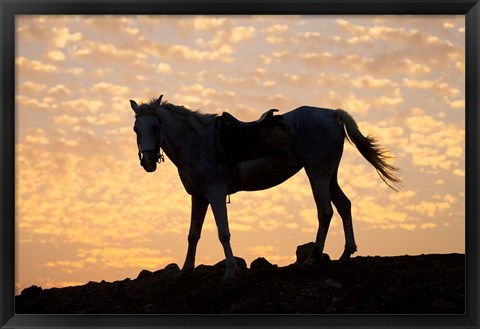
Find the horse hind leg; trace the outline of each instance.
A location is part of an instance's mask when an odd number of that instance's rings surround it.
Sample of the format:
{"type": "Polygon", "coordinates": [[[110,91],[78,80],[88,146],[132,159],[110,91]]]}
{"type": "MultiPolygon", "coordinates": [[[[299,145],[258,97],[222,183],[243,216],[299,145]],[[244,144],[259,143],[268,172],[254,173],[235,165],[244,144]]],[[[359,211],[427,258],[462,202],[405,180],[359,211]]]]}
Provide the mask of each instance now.
{"type": "Polygon", "coordinates": [[[306,261],[304,265],[309,266],[320,263],[323,259],[323,252],[326,238],[333,213],[333,209],[331,204],[329,186],[330,177],[325,175],[320,175],[314,170],[310,170],[306,168],[307,175],[309,179],[317,208],[318,228],[314,247],[310,256],[306,261]]]}
{"type": "Polygon", "coordinates": [[[350,257],[357,249],[354,236],[352,219],[351,212],[351,203],[338,184],[337,177],[337,172],[335,172],[331,179],[330,186],[330,192],[333,204],[334,204],[341,218],[342,219],[345,237],[345,244],[344,251],[340,258],[342,260],[349,259],[350,257]]]}

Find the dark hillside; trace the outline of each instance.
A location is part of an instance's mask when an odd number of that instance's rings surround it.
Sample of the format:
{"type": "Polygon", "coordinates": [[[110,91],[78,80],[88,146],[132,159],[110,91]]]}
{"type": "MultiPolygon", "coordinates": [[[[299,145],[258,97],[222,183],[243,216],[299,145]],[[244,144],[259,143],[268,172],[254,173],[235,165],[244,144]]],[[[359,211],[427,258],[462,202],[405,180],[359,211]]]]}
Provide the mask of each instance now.
{"type": "Polygon", "coordinates": [[[393,314],[463,314],[465,310],[465,254],[431,254],[415,256],[380,257],[355,257],[348,261],[331,261],[318,268],[306,270],[295,264],[280,268],[259,257],[247,268],[244,259],[237,258],[240,268],[237,282],[230,286],[221,286],[223,270],[221,262],[213,266],[199,265],[190,278],[179,280],[175,278],[179,270],[177,264],[170,264],[166,268],[153,272],[142,270],[137,278],[113,282],[90,282],[83,286],[46,289],[34,286],[23,290],[20,296],[16,296],[16,313],[53,313],[57,314],[96,313],[145,313],[168,314],[233,313],[322,314],[327,313],[372,314],[384,313],[393,314]]]}

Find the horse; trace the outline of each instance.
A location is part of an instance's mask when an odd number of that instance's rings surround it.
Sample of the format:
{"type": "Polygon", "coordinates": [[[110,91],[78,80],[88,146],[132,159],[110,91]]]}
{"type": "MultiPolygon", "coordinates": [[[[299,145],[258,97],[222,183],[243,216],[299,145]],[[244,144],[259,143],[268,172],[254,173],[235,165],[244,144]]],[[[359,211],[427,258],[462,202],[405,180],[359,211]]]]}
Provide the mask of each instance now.
{"type": "MultiPolygon", "coordinates": [[[[324,246],[333,212],[332,202],[342,219],[345,238],[345,247],[340,259],[345,260],[357,251],[352,224],[351,203],[338,184],[337,175],[345,139],[355,146],[363,157],[374,167],[382,180],[396,192],[402,183],[396,174],[398,169],[389,163],[388,151],[380,147],[375,137],[362,135],[354,119],[344,110],[302,106],[281,115],[273,115],[274,110],[270,110],[256,122],[244,123],[228,115],[208,114],[191,110],[162,100],[163,95],[139,106],[133,99],[129,102],[135,114],[134,130],[136,134],[139,160],[145,171],[151,173],[155,171],[158,163],[163,161],[163,151],[177,168],[180,179],[186,191],[191,197],[191,215],[186,258],[179,276],[193,273],[195,265],[195,254],[208,206],[212,208],[220,242],[224,251],[226,268],[222,284],[230,284],[235,281],[238,268],[231,247],[226,198],[237,191],[251,191],[267,189],[282,183],[304,168],[309,180],[317,210],[318,226],[314,247],[304,264],[308,267],[317,266],[322,263],[324,246]],[[269,143],[266,148],[276,148],[271,152],[263,152],[237,159],[220,154],[221,147],[218,135],[219,122],[222,127],[230,125],[237,141],[249,136],[251,145],[265,145],[267,139],[276,139],[268,134],[271,129],[279,131],[281,143],[269,143]],[[277,125],[265,126],[265,121],[276,119],[277,125]],[[255,129],[262,131],[268,135],[257,134],[255,129]]],[[[235,149],[229,153],[235,154],[235,149]]]]}

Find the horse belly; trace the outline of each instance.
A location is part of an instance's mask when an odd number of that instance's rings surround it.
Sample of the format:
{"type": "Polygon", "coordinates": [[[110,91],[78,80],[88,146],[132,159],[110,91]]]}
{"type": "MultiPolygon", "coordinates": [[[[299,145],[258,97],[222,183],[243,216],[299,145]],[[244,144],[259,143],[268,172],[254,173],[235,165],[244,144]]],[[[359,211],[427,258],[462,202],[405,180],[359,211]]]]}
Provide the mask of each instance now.
{"type": "Polygon", "coordinates": [[[303,167],[297,163],[278,158],[267,157],[265,158],[260,158],[239,162],[237,166],[237,187],[239,191],[253,191],[267,189],[280,184],[298,172],[303,167]]]}

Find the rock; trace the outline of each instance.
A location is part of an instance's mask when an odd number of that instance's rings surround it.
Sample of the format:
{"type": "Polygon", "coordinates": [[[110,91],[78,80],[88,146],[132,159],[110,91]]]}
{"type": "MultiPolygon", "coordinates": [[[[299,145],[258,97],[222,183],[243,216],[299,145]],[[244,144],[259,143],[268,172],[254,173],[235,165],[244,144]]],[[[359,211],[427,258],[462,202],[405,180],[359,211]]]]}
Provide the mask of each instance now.
{"type": "Polygon", "coordinates": [[[142,308],[145,312],[146,313],[152,313],[154,311],[155,307],[155,305],[153,304],[147,304],[142,307],[142,308]]]}
{"type": "Polygon", "coordinates": [[[440,299],[436,299],[432,301],[432,306],[436,309],[443,309],[445,307],[445,303],[444,300],[440,299]]]}
{"type": "Polygon", "coordinates": [[[151,275],[153,273],[150,271],[146,270],[142,270],[137,277],[137,279],[143,279],[151,275]]]}
{"type": "Polygon", "coordinates": [[[276,265],[274,265],[269,262],[269,261],[262,257],[260,257],[251,262],[250,269],[269,269],[279,267],[276,265]]]}
{"type": "Polygon", "coordinates": [[[342,287],[342,284],[335,281],[336,280],[331,279],[327,279],[324,281],[325,285],[339,289],[343,288],[342,287]]]}
{"type": "Polygon", "coordinates": [[[333,307],[331,306],[329,306],[325,308],[324,311],[324,312],[328,314],[335,313],[336,311],[337,310],[333,307]]]}
{"type": "MultiPolygon", "coordinates": [[[[314,242],[311,242],[304,244],[297,247],[296,252],[296,260],[295,264],[299,265],[304,263],[308,258],[311,254],[314,247],[314,242]]],[[[328,254],[324,253],[323,252],[322,262],[330,262],[331,260],[328,254]]]]}
{"type": "Polygon", "coordinates": [[[193,270],[193,274],[196,280],[200,280],[207,279],[212,276],[212,266],[208,266],[202,264],[198,266],[193,270]]]}
{"type": "Polygon", "coordinates": [[[309,242],[309,243],[298,246],[296,250],[296,262],[294,262],[298,264],[302,264],[305,262],[312,252],[314,246],[314,242],[309,242]]]}
{"type": "MultiPolygon", "coordinates": [[[[242,258],[238,257],[234,257],[238,266],[238,270],[242,270],[247,268],[246,261],[242,258]]],[[[215,270],[219,270],[220,269],[225,270],[226,266],[226,261],[225,259],[217,263],[213,266],[215,270]]]]}
{"type": "Polygon", "coordinates": [[[25,289],[21,292],[21,296],[27,298],[35,298],[41,295],[43,291],[43,289],[42,288],[35,285],[25,289]]]}
{"type": "Polygon", "coordinates": [[[170,279],[173,278],[177,275],[180,270],[179,266],[177,264],[173,263],[167,265],[163,271],[162,273],[162,277],[170,279]]]}

